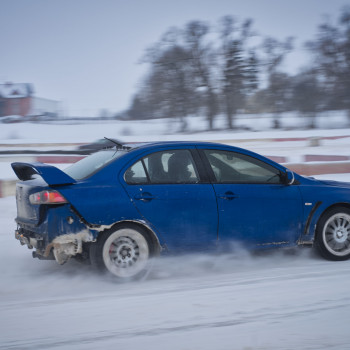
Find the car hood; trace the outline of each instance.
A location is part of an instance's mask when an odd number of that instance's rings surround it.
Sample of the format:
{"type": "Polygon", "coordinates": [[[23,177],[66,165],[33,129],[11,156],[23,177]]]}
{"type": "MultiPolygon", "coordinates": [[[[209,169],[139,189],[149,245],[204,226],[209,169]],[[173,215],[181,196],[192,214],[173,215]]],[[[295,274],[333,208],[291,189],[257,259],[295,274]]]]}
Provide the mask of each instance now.
{"type": "Polygon", "coordinates": [[[61,170],[53,166],[46,164],[38,162],[34,163],[28,163],[16,162],[11,164],[12,167],[18,178],[23,181],[29,180],[33,179],[33,175],[38,175],[49,185],[64,185],[76,183],[76,180],[71,177],[65,173],[61,170]]]}
{"type": "Polygon", "coordinates": [[[346,188],[350,188],[350,182],[345,182],[330,180],[316,180],[320,183],[329,186],[339,187],[346,188]]]}

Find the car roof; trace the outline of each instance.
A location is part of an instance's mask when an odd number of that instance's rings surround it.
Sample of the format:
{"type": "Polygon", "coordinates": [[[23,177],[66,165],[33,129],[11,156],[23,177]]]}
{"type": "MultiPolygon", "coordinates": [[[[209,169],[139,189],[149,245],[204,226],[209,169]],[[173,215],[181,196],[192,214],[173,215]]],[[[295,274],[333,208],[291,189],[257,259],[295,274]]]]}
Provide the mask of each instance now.
{"type": "Polygon", "coordinates": [[[136,143],[138,142],[133,143],[129,143],[123,144],[123,148],[124,147],[131,150],[137,149],[150,148],[163,147],[184,146],[219,146],[224,147],[229,145],[222,144],[215,142],[193,141],[154,141],[152,142],[144,142],[136,143]]]}
{"type": "Polygon", "coordinates": [[[259,156],[261,157],[261,155],[257,154],[246,149],[235,146],[222,143],[205,141],[156,141],[154,142],[142,142],[126,143],[121,146],[123,147],[117,147],[117,150],[122,150],[128,152],[147,150],[157,150],[157,148],[161,148],[184,147],[194,147],[198,146],[202,147],[215,148],[217,147],[223,149],[231,149],[232,151],[236,151],[259,156]]]}

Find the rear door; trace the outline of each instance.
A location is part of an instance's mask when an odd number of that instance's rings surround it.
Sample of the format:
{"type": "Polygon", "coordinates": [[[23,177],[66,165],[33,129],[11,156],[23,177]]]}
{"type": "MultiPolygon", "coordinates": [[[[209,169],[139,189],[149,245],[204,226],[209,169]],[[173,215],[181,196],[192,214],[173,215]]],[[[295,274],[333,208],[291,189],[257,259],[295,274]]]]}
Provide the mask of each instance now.
{"type": "Polygon", "coordinates": [[[194,160],[197,150],[193,149],[173,149],[147,154],[130,165],[122,173],[121,181],[132,201],[140,213],[153,227],[170,250],[209,249],[215,245],[217,238],[217,231],[218,219],[216,197],[212,185],[203,181],[203,175],[199,172],[200,164],[194,160]]]}

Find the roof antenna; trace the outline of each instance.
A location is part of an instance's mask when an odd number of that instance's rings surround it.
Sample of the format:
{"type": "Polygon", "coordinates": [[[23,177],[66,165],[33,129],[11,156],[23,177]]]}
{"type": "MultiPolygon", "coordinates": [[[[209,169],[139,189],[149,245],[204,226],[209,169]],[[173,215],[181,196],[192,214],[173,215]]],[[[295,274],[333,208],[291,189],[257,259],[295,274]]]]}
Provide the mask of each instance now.
{"type": "Polygon", "coordinates": [[[109,141],[110,141],[115,144],[119,147],[123,148],[123,144],[120,143],[115,140],[105,137],[103,138],[109,141]]]}

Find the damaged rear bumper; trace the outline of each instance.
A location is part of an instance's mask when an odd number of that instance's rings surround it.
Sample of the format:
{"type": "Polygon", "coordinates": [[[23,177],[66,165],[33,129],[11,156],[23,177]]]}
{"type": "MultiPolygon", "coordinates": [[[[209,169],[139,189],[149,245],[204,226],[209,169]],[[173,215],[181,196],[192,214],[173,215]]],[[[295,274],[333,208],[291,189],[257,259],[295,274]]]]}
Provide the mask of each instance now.
{"type": "Polygon", "coordinates": [[[83,243],[92,242],[95,240],[93,234],[88,230],[83,230],[77,233],[64,234],[56,237],[52,242],[46,245],[44,244],[44,240],[34,236],[33,234],[21,232],[21,229],[15,231],[15,238],[19,241],[21,245],[26,245],[30,249],[35,249],[32,254],[33,258],[38,258],[44,260],[56,260],[59,264],[63,264],[69,260],[72,257],[83,253],[83,243]]]}
{"type": "Polygon", "coordinates": [[[15,237],[22,245],[26,245],[30,249],[34,249],[32,255],[36,258],[48,260],[54,259],[61,265],[71,258],[83,253],[84,249],[84,244],[95,240],[97,235],[95,231],[90,229],[87,225],[72,209],[69,205],[66,205],[48,209],[45,214],[44,218],[37,223],[33,222],[29,222],[26,219],[18,218],[16,220],[18,226],[15,232],[15,237]]]}

